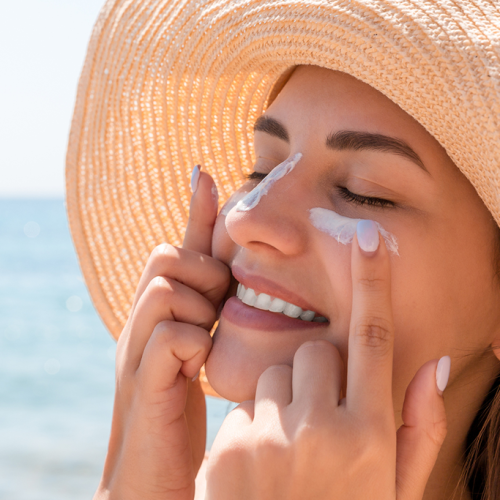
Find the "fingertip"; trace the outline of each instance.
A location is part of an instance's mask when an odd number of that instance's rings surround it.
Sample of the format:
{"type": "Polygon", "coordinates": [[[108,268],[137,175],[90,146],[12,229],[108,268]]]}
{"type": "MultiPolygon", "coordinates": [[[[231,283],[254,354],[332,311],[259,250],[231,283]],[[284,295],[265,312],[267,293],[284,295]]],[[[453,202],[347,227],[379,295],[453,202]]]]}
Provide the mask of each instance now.
{"type": "Polygon", "coordinates": [[[212,177],[206,172],[199,170],[195,167],[192,177],[192,188],[194,191],[190,202],[189,217],[183,244],[183,248],[200,252],[209,255],[211,254],[211,245],[213,229],[217,217],[218,209],[218,192],[212,177]]]}
{"type": "Polygon", "coordinates": [[[451,360],[450,356],[444,356],[440,358],[436,367],[436,381],[437,391],[440,396],[443,396],[444,391],[448,383],[451,367],[451,360]]]}
{"type": "Polygon", "coordinates": [[[192,176],[192,181],[195,185],[195,189],[191,201],[191,210],[201,208],[204,212],[207,211],[212,215],[215,211],[216,216],[218,209],[218,201],[219,197],[218,190],[212,177],[208,173],[201,170],[201,166],[197,171],[195,166],[192,176]]]}
{"type": "Polygon", "coordinates": [[[379,247],[379,242],[380,240],[378,228],[375,222],[371,220],[361,220],[357,223],[356,230],[357,241],[362,252],[368,256],[374,255],[377,251],[379,247]]]}
{"type": "Polygon", "coordinates": [[[198,186],[200,174],[201,166],[200,164],[194,166],[191,176],[190,184],[191,190],[193,194],[196,192],[198,186]]]}

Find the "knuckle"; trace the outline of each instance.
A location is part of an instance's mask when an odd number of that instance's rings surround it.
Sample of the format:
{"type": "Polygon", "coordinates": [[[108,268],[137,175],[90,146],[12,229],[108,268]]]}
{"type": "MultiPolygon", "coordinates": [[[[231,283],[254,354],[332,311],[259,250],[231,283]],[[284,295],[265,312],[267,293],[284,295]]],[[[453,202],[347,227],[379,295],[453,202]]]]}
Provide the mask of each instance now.
{"type": "Polygon", "coordinates": [[[433,444],[433,445],[437,447],[441,447],[446,437],[447,433],[447,420],[445,416],[433,422],[429,429],[427,429],[427,435],[430,440],[433,444]]]}
{"type": "Polygon", "coordinates": [[[384,289],[387,287],[387,283],[386,279],[381,277],[374,274],[368,275],[361,277],[363,278],[358,278],[357,282],[358,286],[361,291],[370,292],[376,292],[384,289]]]}
{"type": "Polygon", "coordinates": [[[177,330],[172,326],[176,323],[166,320],[158,323],[155,327],[150,338],[150,343],[170,344],[177,335],[177,330]]]}
{"type": "Polygon", "coordinates": [[[151,254],[150,258],[153,269],[164,269],[170,265],[174,265],[174,261],[178,260],[180,249],[168,243],[162,243],[154,248],[151,254]]]}
{"type": "Polygon", "coordinates": [[[273,438],[269,433],[260,435],[254,449],[254,457],[256,458],[256,462],[266,464],[279,463],[283,462],[283,458],[286,454],[286,446],[278,439],[273,438]]]}
{"type": "Polygon", "coordinates": [[[156,300],[164,300],[170,298],[174,291],[174,286],[172,281],[166,278],[159,276],[154,278],[153,278],[148,286],[148,294],[152,296],[156,300]]]}
{"type": "Polygon", "coordinates": [[[152,252],[151,255],[153,259],[162,258],[165,256],[169,256],[172,255],[173,251],[175,248],[174,246],[168,243],[162,243],[155,247],[152,252]]]}
{"type": "Polygon", "coordinates": [[[329,426],[325,425],[325,422],[318,422],[318,419],[313,418],[309,418],[297,428],[294,437],[294,447],[297,456],[305,458],[316,455],[321,452],[326,442],[333,442],[336,440],[330,434],[329,426]]]}
{"type": "Polygon", "coordinates": [[[374,349],[378,351],[382,354],[386,354],[390,350],[392,343],[392,338],[393,334],[392,330],[392,326],[389,321],[379,317],[367,318],[355,326],[355,335],[356,341],[359,345],[374,349]]]}

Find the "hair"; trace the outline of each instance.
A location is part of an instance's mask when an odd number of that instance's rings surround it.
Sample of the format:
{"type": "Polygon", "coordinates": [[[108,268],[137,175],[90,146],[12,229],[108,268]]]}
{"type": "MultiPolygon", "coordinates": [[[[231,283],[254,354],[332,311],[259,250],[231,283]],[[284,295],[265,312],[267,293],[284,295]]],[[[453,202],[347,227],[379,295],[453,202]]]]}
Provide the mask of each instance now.
{"type": "MultiPolygon", "coordinates": [[[[473,500],[500,500],[500,372],[493,382],[467,434],[464,466],[460,479],[459,486],[466,484],[473,500]]],[[[495,276],[500,286],[500,228],[496,226],[495,252],[494,261],[495,276]]]]}

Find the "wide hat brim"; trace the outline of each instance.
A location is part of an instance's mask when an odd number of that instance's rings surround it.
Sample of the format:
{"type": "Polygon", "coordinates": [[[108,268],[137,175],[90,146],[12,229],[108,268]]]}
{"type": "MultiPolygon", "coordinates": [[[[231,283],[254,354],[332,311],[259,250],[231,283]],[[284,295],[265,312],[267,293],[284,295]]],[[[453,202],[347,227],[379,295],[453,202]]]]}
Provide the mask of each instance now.
{"type": "Polygon", "coordinates": [[[117,339],[126,321],[141,273],[153,248],[163,242],[181,245],[187,221],[190,197],[189,174],[197,163],[215,179],[222,205],[241,184],[253,163],[253,125],[278,90],[289,69],[302,64],[317,65],[351,74],[382,92],[424,126],[434,136],[473,185],[500,226],[500,170],[498,165],[500,137],[500,12],[496,3],[476,0],[435,1],[385,0],[110,0],[105,4],[94,29],[80,81],[67,154],[67,204],[70,226],[83,274],[96,308],[112,335],[117,339]]]}

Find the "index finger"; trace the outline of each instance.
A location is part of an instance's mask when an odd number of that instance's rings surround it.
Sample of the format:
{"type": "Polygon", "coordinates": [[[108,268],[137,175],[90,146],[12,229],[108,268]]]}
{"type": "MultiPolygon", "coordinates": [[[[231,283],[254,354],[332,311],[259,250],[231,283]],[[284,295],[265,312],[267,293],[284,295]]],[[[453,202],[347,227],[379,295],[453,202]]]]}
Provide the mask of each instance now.
{"type": "Polygon", "coordinates": [[[357,228],[357,233],[353,239],[351,267],[353,292],[353,298],[349,337],[346,401],[347,408],[364,415],[379,416],[387,414],[388,408],[393,416],[392,380],[394,332],[391,297],[391,280],[389,256],[384,240],[379,235],[376,224],[372,221],[359,221],[357,228]],[[364,248],[370,248],[370,239],[374,252],[365,252],[360,247],[360,241],[364,248]],[[378,248],[375,246],[378,237],[378,248]]]}
{"type": "Polygon", "coordinates": [[[202,253],[211,256],[211,251],[213,230],[218,210],[218,195],[216,186],[211,176],[205,172],[200,172],[200,167],[197,165],[193,171],[191,182],[191,186],[193,193],[190,204],[189,217],[182,248],[202,253]]]}

